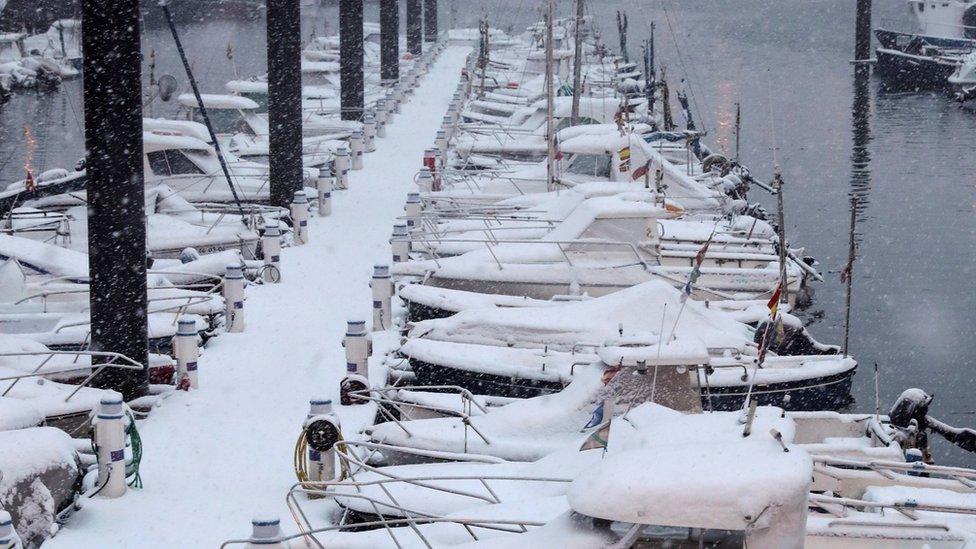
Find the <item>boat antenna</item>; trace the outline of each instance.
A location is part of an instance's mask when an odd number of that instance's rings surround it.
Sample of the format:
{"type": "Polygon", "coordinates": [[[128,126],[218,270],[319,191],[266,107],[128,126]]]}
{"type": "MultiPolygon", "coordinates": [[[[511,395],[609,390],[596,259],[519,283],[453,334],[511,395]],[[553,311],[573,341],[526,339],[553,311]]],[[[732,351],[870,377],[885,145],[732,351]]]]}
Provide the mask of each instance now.
{"type": "Polygon", "coordinates": [[[780,302],[788,302],[787,271],[786,267],[787,251],[786,230],[784,200],[784,183],[778,164],[774,169],[772,187],[777,190],[778,229],[779,249],[779,256],[780,286],[782,290],[780,294],[780,302]]]}
{"type": "Polygon", "coordinates": [[[220,164],[221,168],[241,216],[246,219],[246,215],[239,198],[237,191],[231,178],[227,164],[216,135],[208,115],[197,84],[186,56],[182,43],[180,39],[168,4],[170,0],[160,0],[159,5],[163,10],[167,23],[172,35],[202,117],[207,128],[220,164]]]}
{"type": "Polygon", "coordinates": [[[735,162],[738,164],[740,161],[740,143],[741,121],[741,105],[738,101],[736,104],[735,123],[735,162]]]}
{"type": "Polygon", "coordinates": [[[584,13],[584,0],[576,0],[576,10],[574,39],[575,43],[573,73],[573,89],[571,119],[572,125],[577,125],[579,116],[580,98],[582,91],[581,87],[582,73],[583,50],[582,29],[584,13]]]}
{"type": "Polygon", "coordinates": [[[547,159],[547,191],[553,191],[555,187],[555,129],[553,117],[554,105],[554,75],[553,34],[554,0],[546,0],[546,33],[545,54],[546,76],[546,117],[547,159]]]}
{"type": "Polygon", "coordinates": [[[850,214],[849,237],[848,260],[846,265],[841,272],[841,281],[845,283],[846,287],[845,296],[845,317],[843,351],[843,355],[847,357],[849,353],[849,342],[852,296],[853,266],[856,256],[855,234],[856,220],[856,214],[858,202],[857,197],[852,197],[851,202],[850,214]]]}

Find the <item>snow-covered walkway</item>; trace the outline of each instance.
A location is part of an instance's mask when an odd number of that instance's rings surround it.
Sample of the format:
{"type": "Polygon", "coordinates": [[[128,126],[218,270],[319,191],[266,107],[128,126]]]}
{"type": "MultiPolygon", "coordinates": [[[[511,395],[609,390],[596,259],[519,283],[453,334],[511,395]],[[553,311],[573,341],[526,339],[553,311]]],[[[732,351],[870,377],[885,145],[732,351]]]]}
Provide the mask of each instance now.
{"type": "Polygon", "coordinates": [[[394,217],[399,215],[424,151],[432,143],[457,82],[469,47],[449,47],[440,57],[371,154],[365,156],[365,170],[351,172],[350,189],[334,193],[332,217],[310,219],[310,245],[285,249],[282,255],[283,284],[249,287],[245,333],[221,335],[209,344],[200,360],[200,390],[171,396],[143,423],[144,457],[141,468],[145,489],[129,491],[121,500],[92,499],[47,546],[56,548],[155,547],[216,547],[225,539],[247,537],[254,514],[278,514],[287,533],[296,531],[283,501],[287,489],[295,480],[292,462],[293,448],[311,397],[337,397],[339,380],[346,370],[341,342],[347,318],[371,319],[369,281],[374,263],[389,263],[390,253],[388,241],[394,217]]]}

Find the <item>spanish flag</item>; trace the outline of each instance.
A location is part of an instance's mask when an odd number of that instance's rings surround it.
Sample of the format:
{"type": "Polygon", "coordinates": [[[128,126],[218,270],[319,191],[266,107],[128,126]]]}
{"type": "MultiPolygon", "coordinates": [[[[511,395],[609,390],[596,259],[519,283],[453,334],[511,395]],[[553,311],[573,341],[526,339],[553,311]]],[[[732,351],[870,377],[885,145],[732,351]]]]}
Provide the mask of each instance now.
{"type": "Polygon", "coordinates": [[[780,283],[775,290],[767,304],[770,311],[770,318],[774,320],[777,316],[778,311],[778,307],[780,300],[782,292],[782,284],[780,283]]]}

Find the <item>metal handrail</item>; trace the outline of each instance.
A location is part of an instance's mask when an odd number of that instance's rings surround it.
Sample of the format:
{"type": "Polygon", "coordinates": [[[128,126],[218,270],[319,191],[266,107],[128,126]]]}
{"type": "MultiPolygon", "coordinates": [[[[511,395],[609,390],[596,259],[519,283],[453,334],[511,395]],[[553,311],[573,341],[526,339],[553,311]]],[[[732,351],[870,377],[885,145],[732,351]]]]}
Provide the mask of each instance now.
{"type": "Polygon", "coordinates": [[[0,357],[25,356],[47,356],[32,372],[9,376],[0,376],[0,381],[13,380],[0,396],[6,396],[19,380],[25,378],[45,376],[71,372],[93,370],[63,401],[67,402],[93,379],[97,375],[106,368],[116,368],[132,370],[144,370],[144,365],[120,353],[97,351],[50,351],[16,352],[0,352],[0,357]],[[39,371],[47,362],[57,355],[72,356],[77,358],[81,356],[100,357],[109,359],[109,361],[96,365],[94,364],[68,367],[56,370],[39,371]],[[116,360],[124,361],[116,364],[116,360]]]}

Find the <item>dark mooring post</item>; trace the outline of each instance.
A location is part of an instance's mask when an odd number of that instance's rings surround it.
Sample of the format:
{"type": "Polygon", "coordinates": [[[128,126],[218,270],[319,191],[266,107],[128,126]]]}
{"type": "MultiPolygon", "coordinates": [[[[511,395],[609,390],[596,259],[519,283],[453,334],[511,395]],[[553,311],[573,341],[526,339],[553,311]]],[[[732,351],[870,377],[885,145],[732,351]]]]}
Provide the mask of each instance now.
{"type": "MultiPolygon", "coordinates": [[[[144,194],[139,0],[116,0],[108,10],[101,0],[84,0],[82,4],[84,68],[83,82],[88,210],[91,336],[91,350],[120,353],[144,365],[148,364],[146,273],[146,240],[144,194]]],[[[105,368],[92,382],[93,386],[118,390],[126,401],[145,395],[148,390],[148,369],[132,370],[105,368]]]]}
{"type": "Polygon", "coordinates": [[[281,207],[288,207],[296,191],[301,190],[303,181],[302,142],[302,117],[301,43],[300,0],[267,0],[267,37],[269,134],[270,204],[281,207]]]}
{"type": "Polygon", "coordinates": [[[363,114],[364,106],[364,82],[363,61],[364,57],[363,38],[363,0],[340,0],[339,8],[340,40],[341,117],[344,120],[360,120],[363,114]]]}
{"type": "Polygon", "coordinates": [[[399,0],[381,0],[380,9],[381,43],[381,78],[384,84],[389,85],[395,83],[399,77],[399,0]]]}
{"type": "Polygon", "coordinates": [[[438,35],[438,28],[437,13],[438,5],[437,0],[424,0],[423,6],[424,28],[424,41],[429,42],[436,42],[438,35]]]}
{"type": "Polygon", "coordinates": [[[415,57],[422,55],[423,31],[422,27],[423,19],[422,4],[423,0],[406,0],[406,39],[408,52],[415,57]]]}
{"type": "Polygon", "coordinates": [[[855,49],[855,61],[863,61],[871,58],[871,0],[857,0],[856,8],[855,49]]]}

